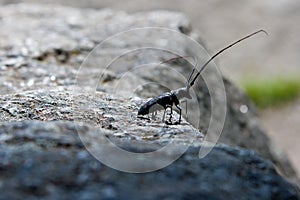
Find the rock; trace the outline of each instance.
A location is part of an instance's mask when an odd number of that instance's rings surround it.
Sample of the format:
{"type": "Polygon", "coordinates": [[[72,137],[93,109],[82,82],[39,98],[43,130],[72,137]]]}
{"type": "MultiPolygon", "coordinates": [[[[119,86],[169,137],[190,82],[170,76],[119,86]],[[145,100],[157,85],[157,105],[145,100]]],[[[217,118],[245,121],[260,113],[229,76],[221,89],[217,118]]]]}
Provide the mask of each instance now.
{"type": "MultiPolygon", "coordinates": [[[[181,158],[165,168],[155,172],[140,174],[126,173],[117,171],[102,164],[89,154],[80,141],[75,124],[67,121],[54,121],[50,122],[32,121],[23,121],[19,122],[9,122],[0,126],[0,153],[1,199],[17,199],[21,198],[32,199],[107,199],[199,199],[203,198],[210,199],[234,199],[238,196],[241,199],[299,199],[297,190],[277,173],[272,163],[260,157],[253,151],[230,147],[226,145],[219,145],[206,157],[202,159],[198,158],[199,145],[193,145],[181,158]]],[[[144,143],[118,141],[126,148],[138,152],[147,148],[144,143]]],[[[80,129],[85,135],[99,133],[99,129],[84,124],[80,129]]],[[[97,144],[103,144],[102,140],[97,140],[97,144]]]]}
{"type": "MultiPolygon", "coordinates": [[[[0,96],[0,123],[31,120],[46,121],[62,121],[66,120],[89,125],[100,128],[106,131],[107,136],[138,141],[154,141],[166,138],[172,139],[173,142],[177,141],[189,143],[194,139],[196,134],[199,141],[203,141],[203,134],[196,129],[192,127],[184,120],[177,126],[168,126],[161,122],[162,112],[159,113],[155,120],[137,119],[136,112],[142,101],[136,101],[129,98],[125,99],[107,93],[99,92],[93,95],[83,94],[73,94],[74,91],[67,87],[62,87],[58,89],[48,90],[39,90],[23,92],[13,95],[6,95],[0,96]]],[[[173,116],[177,120],[179,116],[177,113],[173,116]]]]}
{"type": "MultiPolygon", "coordinates": [[[[136,111],[146,99],[167,90],[182,87],[192,68],[187,62],[181,60],[165,63],[158,67],[149,64],[164,61],[175,56],[167,52],[157,51],[153,49],[130,53],[111,64],[109,69],[105,71],[106,63],[128,51],[141,47],[141,41],[158,44],[170,48],[183,55],[191,55],[195,49],[180,39],[163,40],[154,33],[140,32],[135,35],[126,35],[107,44],[99,51],[90,52],[98,43],[115,34],[132,28],[150,26],[165,27],[180,31],[199,40],[196,32],[192,30],[188,20],[183,14],[169,11],[156,11],[145,13],[128,14],[124,12],[107,9],[102,10],[78,9],[59,6],[49,6],[26,4],[0,6],[0,103],[1,109],[0,113],[2,148],[4,172],[9,172],[1,187],[6,192],[4,197],[19,197],[15,189],[19,187],[25,195],[39,195],[54,199],[64,193],[71,198],[78,197],[85,199],[102,196],[109,198],[128,197],[134,191],[143,193],[144,198],[172,196],[170,191],[178,190],[173,178],[180,180],[176,174],[182,172],[187,178],[179,192],[182,198],[203,197],[220,198],[219,194],[225,193],[230,199],[232,194],[241,195],[232,191],[237,187],[251,197],[257,195],[263,199],[272,199],[276,195],[283,198],[296,197],[295,189],[281,178],[268,161],[259,158],[259,164],[266,166],[266,170],[251,171],[251,165],[245,164],[243,152],[255,160],[259,157],[253,152],[225,146],[218,147],[209,155],[213,157],[199,160],[194,157],[188,162],[164,169],[157,174],[153,173],[140,176],[145,178],[145,187],[126,188],[131,184],[125,184],[125,180],[132,178],[137,185],[140,180],[138,176],[119,173],[103,166],[95,161],[85,150],[76,137],[70,121],[76,121],[82,133],[89,132],[92,136],[87,142],[96,145],[94,139],[99,131],[116,143],[135,152],[144,152],[159,148],[172,141],[177,145],[191,145],[191,138],[196,139],[193,144],[199,148],[207,131],[211,113],[211,100],[206,81],[217,84],[216,73],[207,69],[204,78],[200,78],[194,88],[199,104],[189,110],[201,110],[200,125],[192,123],[197,117],[190,115],[188,120],[178,127],[167,127],[160,121],[162,117],[160,112],[156,120],[136,119],[136,111]],[[90,182],[92,175],[77,173],[85,163],[102,167],[95,167],[95,182],[90,182]],[[224,174],[236,174],[240,179],[233,179],[233,184],[217,185],[224,174]],[[161,184],[147,185],[152,176],[159,184],[160,176],[165,178],[166,191],[161,184]],[[218,173],[209,168],[214,163],[219,166],[224,173],[210,177],[210,173],[218,173]],[[204,166],[191,174],[182,165],[204,166]],[[92,60],[79,67],[87,55],[94,56],[92,60]],[[133,71],[134,66],[151,65],[146,69],[133,71]],[[106,176],[107,181],[99,191],[97,181],[104,181],[106,176]],[[136,88],[146,82],[158,82],[162,85],[146,85],[136,88]],[[78,190],[73,189],[79,187],[73,176],[78,178],[78,183],[86,183],[78,190]],[[30,171],[25,174],[28,159],[30,171]],[[170,171],[172,176],[158,174],[170,171]],[[216,188],[221,193],[212,193],[212,188],[216,188]],[[239,173],[235,165],[246,171],[239,173]],[[206,175],[202,176],[201,170],[208,170],[206,175]],[[232,165],[228,164],[226,159],[233,160],[232,165]],[[76,158],[77,152],[84,162],[76,158]],[[163,196],[153,196],[155,191],[163,196]],[[14,168],[6,167],[15,162],[14,168]],[[226,148],[225,157],[219,156],[218,152],[223,155],[226,148]],[[152,145],[148,149],[143,144],[152,145]],[[250,184],[242,188],[244,182],[250,184]],[[38,169],[39,164],[46,166],[38,169]],[[48,177],[46,171],[53,175],[48,177]],[[127,95],[134,89],[134,93],[127,95]],[[211,180],[207,185],[203,183],[211,180]],[[19,144],[22,148],[16,149],[19,144]]],[[[282,175],[297,182],[297,176],[287,158],[277,150],[261,128],[254,109],[247,97],[223,77],[227,99],[227,117],[220,142],[255,150],[262,158],[271,160],[282,175]]],[[[183,159],[195,154],[196,150],[190,150],[195,153],[187,153],[183,159]]],[[[254,161],[253,168],[258,170],[258,166],[254,161]]],[[[209,137],[218,137],[213,134],[209,137]]]]}

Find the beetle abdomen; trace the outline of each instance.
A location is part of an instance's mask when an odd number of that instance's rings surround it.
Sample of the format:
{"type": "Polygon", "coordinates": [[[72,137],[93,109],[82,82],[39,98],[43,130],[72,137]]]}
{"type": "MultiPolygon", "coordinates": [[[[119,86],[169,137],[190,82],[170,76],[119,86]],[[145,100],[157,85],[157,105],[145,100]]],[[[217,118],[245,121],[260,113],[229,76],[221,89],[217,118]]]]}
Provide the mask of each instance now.
{"type": "Polygon", "coordinates": [[[167,108],[168,106],[172,106],[174,102],[174,97],[178,101],[175,95],[171,93],[167,92],[169,93],[165,93],[157,97],[153,98],[148,101],[142,106],[141,107],[138,112],[138,115],[144,115],[155,112],[156,111],[163,110],[167,108]]]}
{"type": "Polygon", "coordinates": [[[159,105],[157,99],[159,98],[153,98],[148,101],[142,106],[140,108],[138,111],[138,115],[145,115],[153,112],[156,111],[164,109],[163,107],[159,105]],[[158,108],[161,107],[161,109],[158,108]]]}

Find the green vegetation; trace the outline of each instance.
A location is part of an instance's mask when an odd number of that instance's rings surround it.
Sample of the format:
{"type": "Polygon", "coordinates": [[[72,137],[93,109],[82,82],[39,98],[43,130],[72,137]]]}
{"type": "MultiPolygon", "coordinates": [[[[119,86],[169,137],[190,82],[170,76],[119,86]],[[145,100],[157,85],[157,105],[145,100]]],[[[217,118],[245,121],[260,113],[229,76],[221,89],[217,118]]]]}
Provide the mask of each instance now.
{"type": "Polygon", "coordinates": [[[296,79],[297,78],[281,78],[259,79],[255,78],[253,79],[249,79],[241,82],[242,86],[249,97],[249,98],[253,100],[258,107],[263,108],[278,105],[296,98],[300,93],[300,78],[296,79]]]}

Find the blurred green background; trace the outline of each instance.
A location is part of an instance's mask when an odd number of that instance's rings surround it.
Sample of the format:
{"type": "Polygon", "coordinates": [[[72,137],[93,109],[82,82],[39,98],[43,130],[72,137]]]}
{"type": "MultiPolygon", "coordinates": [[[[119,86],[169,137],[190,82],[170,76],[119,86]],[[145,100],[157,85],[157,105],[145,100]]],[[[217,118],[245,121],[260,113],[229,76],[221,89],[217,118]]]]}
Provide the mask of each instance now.
{"type": "Polygon", "coordinates": [[[244,90],[247,94],[258,107],[262,109],[273,107],[285,106],[287,102],[291,101],[299,97],[300,89],[300,80],[296,78],[290,77],[273,77],[265,79],[259,78],[253,78],[242,81],[241,84],[244,90]]]}

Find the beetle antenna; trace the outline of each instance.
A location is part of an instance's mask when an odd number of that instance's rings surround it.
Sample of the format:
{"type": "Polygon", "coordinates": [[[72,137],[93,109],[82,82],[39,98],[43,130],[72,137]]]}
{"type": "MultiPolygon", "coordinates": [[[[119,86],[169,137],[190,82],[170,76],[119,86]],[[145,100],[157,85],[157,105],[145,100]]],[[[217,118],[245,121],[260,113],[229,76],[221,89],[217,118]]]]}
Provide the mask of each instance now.
{"type": "Polygon", "coordinates": [[[188,79],[186,83],[186,86],[189,90],[190,86],[190,81],[198,65],[198,58],[195,56],[179,56],[177,57],[171,58],[167,60],[160,62],[159,65],[170,62],[174,61],[178,59],[187,58],[194,58],[195,64],[193,68],[191,73],[190,74],[188,79]]]}
{"type": "Polygon", "coordinates": [[[189,58],[193,56],[179,56],[177,57],[171,58],[167,60],[160,62],[159,65],[170,62],[183,58],[189,58]]]}
{"type": "MultiPolygon", "coordinates": [[[[208,64],[215,58],[223,52],[228,49],[240,42],[259,33],[262,32],[266,34],[267,35],[269,34],[264,30],[259,30],[240,39],[227,46],[219,51],[214,55],[201,67],[199,71],[191,82],[190,81],[189,87],[191,87],[195,84],[194,83],[198,77],[208,64]]],[[[192,73],[194,70],[193,68],[193,70],[192,73]]]]}
{"type": "Polygon", "coordinates": [[[194,55],[195,64],[191,72],[187,81],[186,86],[189,90],[190,87],[190,81],[198,65],[198,58],[195,56],[194,55]]]}

